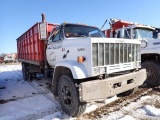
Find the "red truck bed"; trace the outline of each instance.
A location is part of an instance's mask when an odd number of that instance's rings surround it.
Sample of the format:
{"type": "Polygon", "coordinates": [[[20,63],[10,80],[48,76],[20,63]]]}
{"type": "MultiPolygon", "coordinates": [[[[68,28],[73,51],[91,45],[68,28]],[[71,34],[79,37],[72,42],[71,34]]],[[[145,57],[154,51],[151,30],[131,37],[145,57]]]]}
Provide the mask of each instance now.
{"type": "MultiPolygon", "coordinates": [[[[18,60],[21,62],[25,62],[37,65],[43,65],[44,61],[44,40],[40,40],[39,26],[40,24],[39,22],[34,25],[28,30],[18,38],[17,39],[17,44],[18,60]]],[[[56,26],[58,25],[54,24],[47,23],[47,35],[49,35],[52,29],[56,26]]]]}

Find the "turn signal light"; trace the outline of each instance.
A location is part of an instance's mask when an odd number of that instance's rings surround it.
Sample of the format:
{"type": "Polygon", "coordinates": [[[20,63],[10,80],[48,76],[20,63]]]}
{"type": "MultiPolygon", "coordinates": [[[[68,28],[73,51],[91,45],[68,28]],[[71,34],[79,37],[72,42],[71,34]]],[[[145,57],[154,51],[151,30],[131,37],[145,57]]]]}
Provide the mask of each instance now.
{"type": "Polygon", "coordinates": [[[80,63],[84,62],[86,59],[82,56],[78,56],[77,61],[80,63]]]}

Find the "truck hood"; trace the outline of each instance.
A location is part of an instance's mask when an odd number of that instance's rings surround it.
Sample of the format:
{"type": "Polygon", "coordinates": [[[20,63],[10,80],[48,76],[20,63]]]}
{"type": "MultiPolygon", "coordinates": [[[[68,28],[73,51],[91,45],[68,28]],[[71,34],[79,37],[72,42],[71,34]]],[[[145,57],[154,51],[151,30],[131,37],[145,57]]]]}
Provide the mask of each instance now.
{"type": "Polygon", "coordinates": [[[140,44],[142,43],[138,40],[122,39],[118,38],[90,38],[92,43],[131,43],[140,44]]]}
{"type": "Polygon", "coordinates": [[[156,51],[160,51],[160,39],[142,39],[140,40],[141,42],[142,53],[156,53],[156,51]]]}
{"type": "Polygon", "coordinates": [[[71,45],[75,44],[79,44],[83,45],[91,43],[130,43],[134,44],[132,43],[137,44],[141,44],[141,41],[137,40],[124,39],[116,38],[95,38],[85,37],[83,38],[69,38],[65,41],[68,42],[66,41],[70,42],[67,44],[73,44],[71,45]]]}

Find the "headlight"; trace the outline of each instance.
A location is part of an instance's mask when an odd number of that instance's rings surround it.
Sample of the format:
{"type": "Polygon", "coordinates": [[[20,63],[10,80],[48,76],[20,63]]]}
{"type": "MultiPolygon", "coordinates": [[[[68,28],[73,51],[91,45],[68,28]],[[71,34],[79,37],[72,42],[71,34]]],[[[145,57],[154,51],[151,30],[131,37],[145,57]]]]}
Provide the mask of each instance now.
{"type": "Polygon", "coordinates": [[[141,62],[137,62],[137,63],[136,67],[139,68],[141,68],[141,62]]]}
{"type": "Polygon", "coordinates": [[[99,68],[93,68],[93,75],[95,75],[99,74],[99,68]]]}
{"type": "Polygon", "coordinates": [[[97,68],[93,68],[93,75],[97,75],[106,73],[106,68],[104,67],[95,67],[97,68]]]}

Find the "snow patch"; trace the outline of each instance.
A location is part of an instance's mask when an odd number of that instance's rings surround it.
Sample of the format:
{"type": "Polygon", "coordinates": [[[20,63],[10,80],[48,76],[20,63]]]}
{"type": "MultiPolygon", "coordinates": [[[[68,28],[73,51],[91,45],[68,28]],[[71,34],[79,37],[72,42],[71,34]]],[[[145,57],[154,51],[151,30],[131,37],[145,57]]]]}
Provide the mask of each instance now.
{"type": "Polygon", "coordinates": [[[1,119],[7,120],[8,119],[16,120],[17,119],[24,119],[22,120],[29,119],[38,118],[48,114],[49,112],[50,114],[55,112],[56,111],[60,111],[56,108],[58,107],[52,102],[42,95],[37,95],[35,96],[23,99],[20,99],[16,101],[9,102],[5,104],[2,104],[0,108],[0,115],[1,119]]]}
{"type": "Polygon", "coordinates": [[[154,107],[154,106],[153,106],[148,105],[144,106],[141,108],[137,110],[137,111],[141,113],[145,113],[147,115],[151,116],[155,116],[160,117],[160,109],[154,107]]]}
{"type": "Polygon", "coordinates": [[[127,115],[123,117],[117,120],[137,120],[131,116],[127,115]]]}
{"type": "Polygon", "coordinates": [[[115,95],[114,97],[109,98],[104,101],[105,104],[108,104],[118,99],[119,98],[115,95]]]}
{"type": "Polygon", "coordinates": [[[150,96],[144,96],[139,99],[143,100],[150,99],[152,97],[150,96]]]}
{"type": "Polygon", "coordinates": [[[99,107],[96,105],[90,105],[92,106],[88,106],[85,111],[84,113],[88,113],[97,109],[99,107]]]}
{"type": "Polygon", "coordinates": [[[57,112],[56,112],[52,114],[46,116],[40,119],[37,120],[60,120],[64,118],[67,119],[71,118],[64,113],[65,112],[59,111],[57,112]]]}

